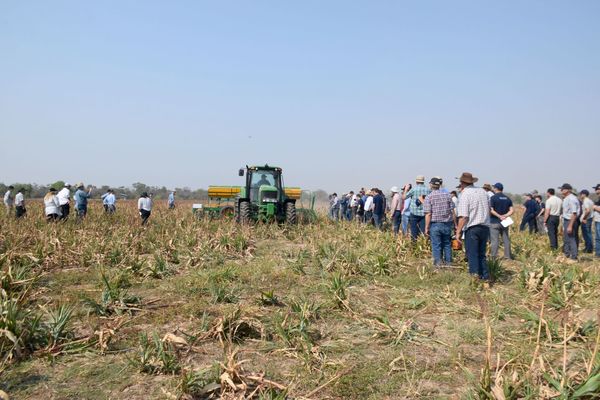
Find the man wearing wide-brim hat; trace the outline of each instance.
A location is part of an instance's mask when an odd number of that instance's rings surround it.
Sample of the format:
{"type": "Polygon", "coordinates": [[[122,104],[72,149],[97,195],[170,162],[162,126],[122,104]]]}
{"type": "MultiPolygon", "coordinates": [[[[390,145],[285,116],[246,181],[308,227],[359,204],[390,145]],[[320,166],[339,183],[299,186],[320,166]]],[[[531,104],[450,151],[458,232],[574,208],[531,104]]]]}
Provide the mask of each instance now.
{"type": "Polygon", "coordinates": [[[425,197],[432,191],[424,185],[425,180],[425,176],[419,175],[415,178],[416,185],[411,189],[409,191],[406,185],[403,196],[402,195],[403,200],[411,199],[409,208],[410,212],[409,222],[410,224],[411,238],[413,241],[417,241],[418,236],[423,235],[425,231],[425,214],[423,208],[423,204],[425,197]]]}
{"type": "Polygon", "coordinates": [[[573,188],[569,183],[565,183],[559,187],[563,196],[562,209],[563,231],[563,240],[564,244],[563,249],[565,256],[572,262],[576,261],[578,257],[578,252],[577,233],[579,226],[579,221],[578,217],[581,212],[580,202],[573,193],[573,188]]]}
{"type": "Polygon", "coordinates": [[[456,231],[456,237],[460,238],[464,232],[464,237],[466,254],[468,259],[469,273],[484,281],[485,285],[489,285],[490,277],[486,257],[486,251],[487,245],[490,235],[489,227],[490,217],[490,207],[489,198],[485,190],[473,185],[479,180],[468,172],[463,172],[459,178],[460,186],[462,190],[457,213],[459,220],[456,231]]]}

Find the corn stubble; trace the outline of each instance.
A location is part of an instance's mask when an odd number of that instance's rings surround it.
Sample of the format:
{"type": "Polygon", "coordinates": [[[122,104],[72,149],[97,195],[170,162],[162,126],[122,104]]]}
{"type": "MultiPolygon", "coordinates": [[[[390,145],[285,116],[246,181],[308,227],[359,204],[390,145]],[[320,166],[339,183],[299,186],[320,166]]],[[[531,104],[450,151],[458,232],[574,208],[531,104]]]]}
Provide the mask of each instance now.
{"type": "Polygon", "coordinates": [[[496,283],[491,290],[483,288],[469,278],[462,253],[455,253],[455,267],[436,271],[431,266],[431,254],[426,237],[414,242],[350,222],[333,223],[325,219],[295,227],[261,224],[241,227],[230,221],[194,219],[186,203],[173,212],[157,206],[147,226],[142,228],[133,203],[122,202],[115,216],[104,215],[99,204],[93,204],[88,218],[81,223],[47,224],[33,208],[24,221],[3,220],[0,232],[0,375],[0,389],[13,397],[48,398],[48,386],[53,397],[92,397],[85,387],[95,387],[96,368],[106,359],[104,374],[114,377],[101,382],[100,398],[261,399],[313,399],[446,398],[503,399],[538,398],[593,399],[600,394],[599,263],[585,259],[577,265],[563,265],[546,248],[546,238],[515,232],[513,238],[515,261],[489,260],[489,266],[496,283]],[[91,373],[79,373],[74,381],[65,380],[65,368],[48,369],[49,382],[68,382],[60,385],[24,384],[23,375],[51,360],[60,366],[84,357],[91,373]]]}

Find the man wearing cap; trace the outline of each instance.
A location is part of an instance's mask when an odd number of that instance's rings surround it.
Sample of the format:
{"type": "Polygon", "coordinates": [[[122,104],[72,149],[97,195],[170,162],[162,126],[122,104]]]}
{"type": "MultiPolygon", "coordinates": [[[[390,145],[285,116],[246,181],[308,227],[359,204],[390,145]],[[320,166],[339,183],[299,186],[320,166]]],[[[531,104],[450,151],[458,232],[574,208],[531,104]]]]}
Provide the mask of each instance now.
{"type": "Polygon", "coordinates": [[[459,179],[461,190],[461,194],[458,206],[458,214],[459,220],[456,230],[456,237],[460,238],[464,229],[465,233],[465,247],[468,260],[469,270],[470,274],[477,276],[489,285],[489,281],[490,277],[486,259],[486,252],[487,244],[490,234],[489,226],[490,218],[490,209],[489,198],[484,189],[473,186],[478,179],[468,172],[463,172],[459,179]]]}
{"type": "Polygon", "coordinates": [[[490,199],[494,196],[494,192],[491,184],[489,183],[485,183],[482,187],[486,192],[486,193],[490,199]]]}
{"type": "Polygon", "coordinates": [[[564,245],[563,250],[566,257],[573,261],[577,260],[578,254],[578,247],[576,238],[578,227],[578,218],[581,212],[580,202],[572,192],[573,188],[569,183],[564,183],[560,188],[563,198],[562,208],[563,230],[564,228],[563,237],[564,245]]]}
{"type": "Polygon", "coordinates": [[[74,196],[76,207],[77,215],[78,219],[83,219],[87,214],[87,210],[88,200],[91,195],[92,188],[90,186],[86,193],[83,182],[77,185],[77,190],[74,196]]]}
{"type": "Polygon", "coordinates": [[[71,186],[69,183],[65,183],[64,186],[57,194],[60,210],[60,215],[59,220],[65,220],[68,218],[70,210],[70,192],[71,186]]]}
{"type": "Polygon", "coordinates": [[[582,212],[581,211],[580,224],[583,238],[584,242],[584,253],[593,253],[592,231],[592,227],[594,210],[594,203],[589,197],[589,191],[585,189],[580,191],[579,198],[581,202],[582,212]]]}
{"type": "Polygon", "coordinates": [[[502,225],[502,222],[512,215],[514,211],[513,207],[513,203],[511,199],[503,193],[503,184],[498,182],[493,187],[494,194],[490,199],[490,227],[491,249],[491,254],[492,258],[497,258],[500,236],[502,236],[504,251],[504,259],[508,260],[512,259],[511,248],[511,244],[509,234],[509,226],[502,225]]]}
{"type": "Polygon", "coordinates": [[[420,175],[415,178],[416,185],[410,190],[405,189],[403,196],[402,195],[403,200],[411,199],[410,206],[410,214],[409,221],[411,233],[411,240],[416,241],[418,236],[424,234],[425,228],[425,214],[423,208],[423,203],[426,196],[432,191],[424,185],[425,179],[424,175],[420,175]]]}
{"type": "Polygon", "coordinates": [[[451,264],[452,260],[452,253],[451,242],[452,232],[455,222],[454,204],[450,194],[442,192],[440,189],[442,183],[441,179],[433,177],[430,182],[431,193],[426,196],[423,207],[425,214],[425,234],[430,237],[434,266],[439,267],[442,263],[451,264]]]}
{"type": "Polygon", "coordinates": [[[7,215],[8,217],[12,216],[13,209],[14,205],[14,199],[12,195],[12,190],[13,192],[14,187],[11,185],[5,193],[3,199],[6,210],[7,215]]]}
{"type": "Polygon", "coordinates": [[[545,204],[544,224],[548,233],[549,240],[551,249],[554,250],[558,249],[558,229],[560,225],[560,221],[562,208],[562,201],[559,197],[555,195],[555,189],[550,187],[547,191],[547,198],[545,204]]]}
{"type": "Polygon", "coordinates": [[[403,202],[401,194],[400,196],[399,190],[397,186],[393,186],[390,190],[392,195],[390,210],[392,223],[393,227],[393,231],[395,235],[398,235],[400,228],[402,220],[402,216],[403,202]]]}
{"type": "Polygon", "coordinates": [[[598,184],[593,188],[597,196],[597,200],[594,205],[594,215],[593,219],[595,224],[595,256],[600,258],[600,184],[598,184]]]}

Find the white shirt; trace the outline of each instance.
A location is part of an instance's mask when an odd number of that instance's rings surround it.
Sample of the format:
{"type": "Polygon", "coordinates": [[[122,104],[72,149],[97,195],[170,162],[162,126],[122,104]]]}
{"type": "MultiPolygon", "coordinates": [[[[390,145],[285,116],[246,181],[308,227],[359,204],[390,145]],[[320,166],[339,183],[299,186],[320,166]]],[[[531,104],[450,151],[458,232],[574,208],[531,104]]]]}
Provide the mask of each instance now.
{"type": "Polygon", "coordinates": [[[350,203],[350,207],[356,207],[357,205],[357,200],[358,196],[355,194],[354,194],[351,199],[350,203]]]}
{"type": "Polygon", "coordinates": [[[24,206],[24,195],[21,193],[17,193],[15,197],[15,206],[24,206]]]}
{"type": "Polygon", "coordinates": [[[45,215],[47,216],[53,214],[60,214],[59,210],[59,206],[60,206],[58,198],[56,195],[51,195],[53,196],[48,196],[44,198],[45,211],[45,215]]]}
{"type": "Polygon", "coordinates": [[[65,187],[59,191],[57,195],[58,201],[59,201],[59,205],[64,205],[69,203],[70,201],[70,190],[67,188],[65,187]]]}
{"type": "Polygon", "coordinates": [[[148,211],[151,211],[152,209],[152,201],[150,198],[146,197],[147,198],[141,197],[138,201],[138,210],[142,210],[141,209],[148,211]]]}
{"type": "Polygon", "coordinates": [[[594,203],[589,197],[585,197],[582,203],[582,214],[580,218],[580,222],[584,220],[584,213],[585,215],[587,211],[589,213],[588,214],[586,218],[587,219],[593,218],[594,212],[594,203]]]}
{"type": "Polygon", "coordinates": [[[11,196],[11,192],[9,189],[4,195],[4,204],[8,206],[12,206],[13,204],[13,200],[11,196]]]}
{"type": "Polygon", "coordinates": [[[368,196],[365,202],[364,209],[366,211],[372,211],[373,205],[373,196],[368,196]]]}
{"type": "Polygon", "coordinates": [[[556,196],[552,195],[546,200],[545,205],[546,210],[549,210],[549,214],[552,216],[560,216],[561,214],[562,200],[556,196]]]}
{"type": "Polygon", "coordinates": [[[563,218],[567,220],[571,219],[573,214],[579,215],[581,211],[579,200],[577,198],[574,194],[571,193],[563,199],[563,218]]]}

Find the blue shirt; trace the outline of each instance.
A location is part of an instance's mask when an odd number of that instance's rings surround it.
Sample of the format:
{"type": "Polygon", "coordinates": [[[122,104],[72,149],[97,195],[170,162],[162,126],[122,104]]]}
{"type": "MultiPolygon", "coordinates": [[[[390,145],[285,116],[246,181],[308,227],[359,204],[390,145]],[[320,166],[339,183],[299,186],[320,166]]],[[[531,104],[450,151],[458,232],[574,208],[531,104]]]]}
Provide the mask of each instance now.
{"type": "Polygon", "coordinates": [[[103,196],[103,204],[108,205],[115,205],[116,201],[116,198],[114,194],[110,193],[109,193],[103,196]]]}
{"type": "Polygon", "coordinates": [[[414,199],[412,200],[409,207],[410,211],[410,214],[416,216],[424,216],[425,214],[423,207],[422,201],[420,198],[421,196],[425,197],[431,193],[431,190],[422,184],[418,184],[410,190],[406,195],[406,199],[410,198],[414,199]]]}
{"type": "Polygon", "coordinates": [[[89,196],[90,197],[89,193],[85,192],[84,190],[78,189],[75,194],[74,197],[76,203],[78,208],[87,206],[88,200],[89,196]]]}
{"type": "Polygon", "coordinates": [[[174,204],[175,202],[174,194],[172,193],[170,193],[168,199],[168,203],[170,204],[174,204]]]}
{"type": "Polygon", "coordinates": [[[531,200],[527,200],[524,204],[525,210],[524,216],[527,216],[532,214],[535,215],[539,212],[539,206],[537,203],[534,199],[529,199],[531,200]]]}
{"type": "Polygon", "coordinates": [[[377,215],[383,215],[385,211],[385,206],[384,197],[380,194],[378,194],[373,197],[373,202],[374,206],[373,213],[377,215]]]}
{"type": "MultiPolygon", "coordinates": [[[[508,213],[513,205],[512,200],[507,196],[504,193],[500,192],[491,197],[490,202],[490,207],[497,213],[501,215],[508,213]]],[[[498,224],[502,221],[500,219],[492,214],[490,214],[490,223],[498,224]]]]}

